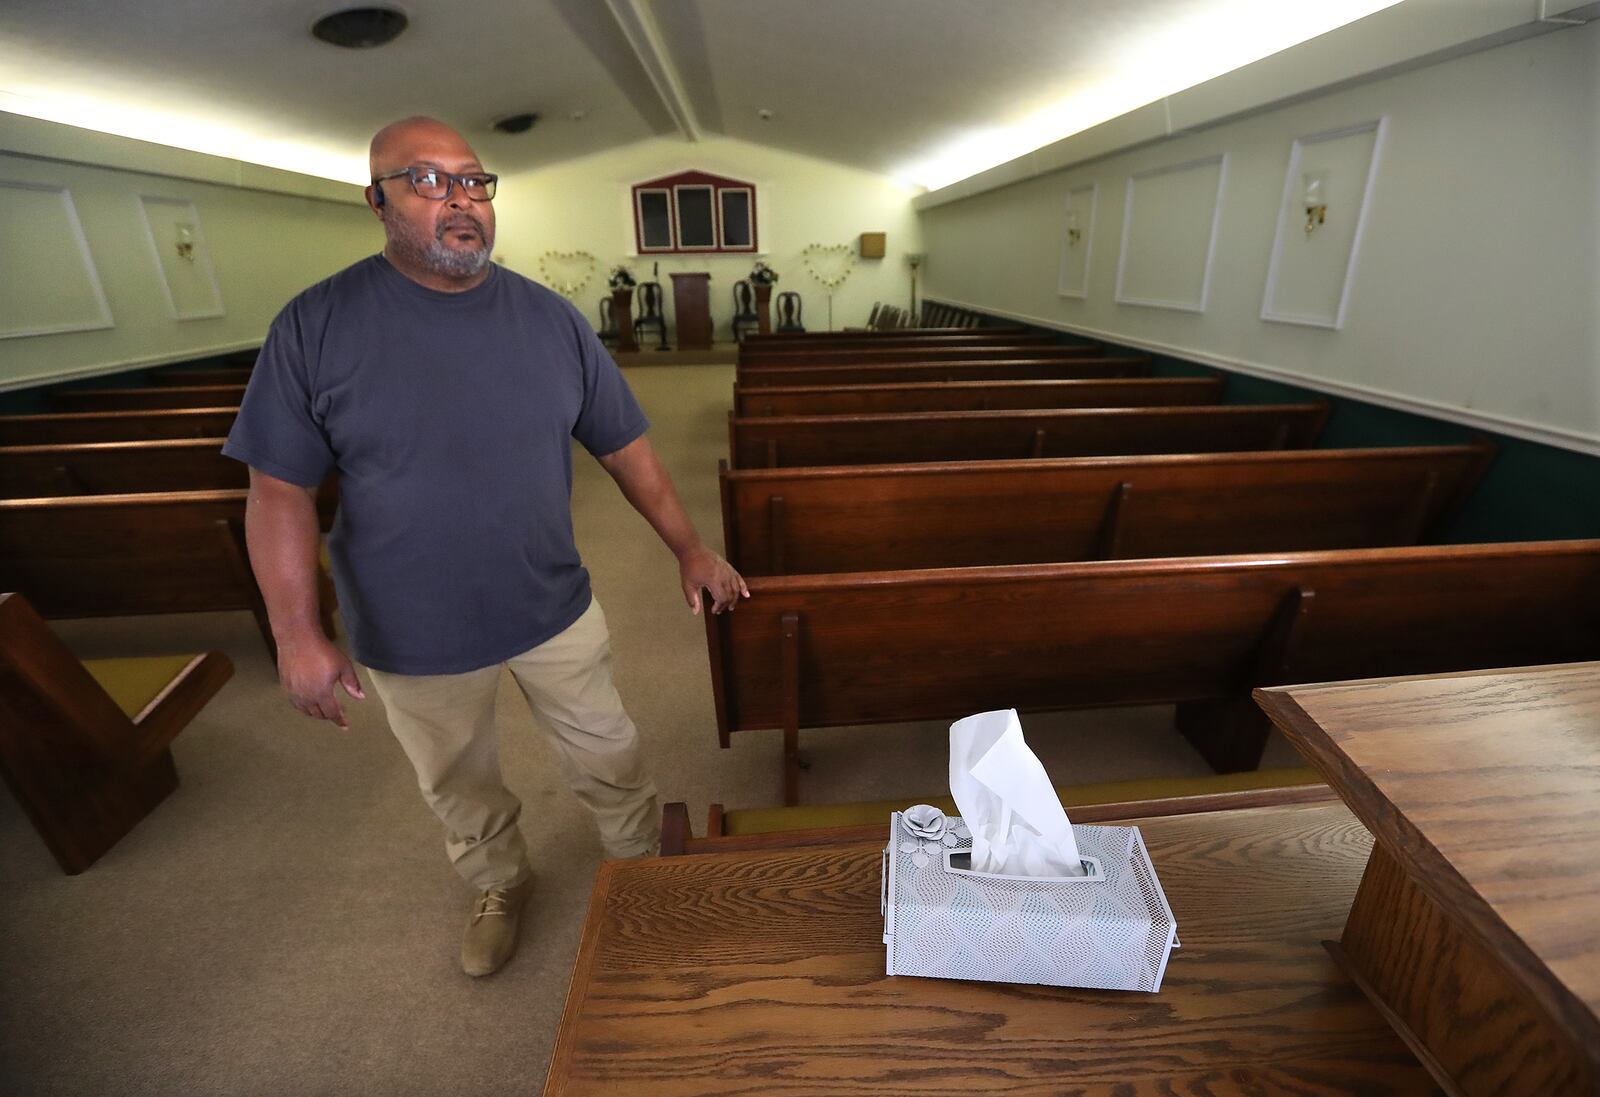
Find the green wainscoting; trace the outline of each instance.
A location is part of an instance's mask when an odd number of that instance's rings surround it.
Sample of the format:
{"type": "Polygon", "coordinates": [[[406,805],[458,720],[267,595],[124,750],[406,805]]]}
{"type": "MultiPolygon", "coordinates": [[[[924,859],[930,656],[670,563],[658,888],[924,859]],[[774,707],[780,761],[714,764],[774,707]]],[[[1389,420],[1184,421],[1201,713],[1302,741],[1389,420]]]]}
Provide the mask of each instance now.
{"type": "MultiPolygon", "coordinates": [[[[1600,538],[1600,458],[1371,403],[1163,355],[1154,355],[1154,373],[1159,376],[1188,376],[1220,374],[1225,378],[1224,403],[1253,404],[1327,400],[1334,407],[1318,447],[1328,448],[1447,444],[1487,439],[1497,447],[1496,457],[1476,491],[1436,538],[1445,543],[1582,538],[1600,538]]],[[[1064,336],[1060,342],[1081,342],[1076,337],[1064,336]]]]}

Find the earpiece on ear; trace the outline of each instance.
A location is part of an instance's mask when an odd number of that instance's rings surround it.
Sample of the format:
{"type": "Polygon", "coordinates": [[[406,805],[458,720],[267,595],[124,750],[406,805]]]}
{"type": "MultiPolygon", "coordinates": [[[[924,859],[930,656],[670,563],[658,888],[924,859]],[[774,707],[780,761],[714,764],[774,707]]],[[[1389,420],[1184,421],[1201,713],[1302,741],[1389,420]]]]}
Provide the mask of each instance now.
{"type": "Polygon", "coordinates": [[[374,193],[373,202],[374,206],[381,209],[385,204],[385,197],[381,185],[374,183],[373,188],[374,193]]]}

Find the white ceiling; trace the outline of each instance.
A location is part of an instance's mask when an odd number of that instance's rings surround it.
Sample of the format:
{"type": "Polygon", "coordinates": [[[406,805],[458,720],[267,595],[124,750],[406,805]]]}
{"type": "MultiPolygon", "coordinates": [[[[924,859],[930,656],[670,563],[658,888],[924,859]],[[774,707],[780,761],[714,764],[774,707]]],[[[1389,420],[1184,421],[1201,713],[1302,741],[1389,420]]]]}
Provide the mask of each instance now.
{"type": "Polygon", "coordinates": [[[689,139],[723,133],[936,187],[1394,3],[1390,0],[692,0],[396,0],[412,26],[388,47],[342,51],[309,36],[314,19],[352,0],[0,0],[0,109],[327,176],[362,181],[366,141],[377,127],[404,114],[429,113],[460,127],[495,171],[526,170],[659,135],[689,139]],[[506,137],[489,130],[491,120],[531,109],[543,117],[528,134],[506,137]]]}

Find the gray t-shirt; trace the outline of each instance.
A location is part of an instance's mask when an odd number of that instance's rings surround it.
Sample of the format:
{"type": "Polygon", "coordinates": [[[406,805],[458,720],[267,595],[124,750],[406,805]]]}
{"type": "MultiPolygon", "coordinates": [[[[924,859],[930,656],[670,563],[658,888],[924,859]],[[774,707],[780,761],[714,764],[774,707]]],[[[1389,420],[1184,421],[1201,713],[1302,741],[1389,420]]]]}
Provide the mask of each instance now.
{"type": "Polygon", "coordinates": [[[277,478],[309,488],[337,469],[341,501],[329,544],[341,611],[356,659],[381,671],[414,675],[461,673],[503,661],[558,634],[583,614],[592,594],[575,545],[570,511],[572,438],[597,457],[615,452],[643,435],[649,424],[614,363],[576,309],[554,292],[498,266],[473,290],[454,294],[429,290],[404,277],[380,255],[359,262],[294,298],[273,322],[223,453],[277,478]]]}

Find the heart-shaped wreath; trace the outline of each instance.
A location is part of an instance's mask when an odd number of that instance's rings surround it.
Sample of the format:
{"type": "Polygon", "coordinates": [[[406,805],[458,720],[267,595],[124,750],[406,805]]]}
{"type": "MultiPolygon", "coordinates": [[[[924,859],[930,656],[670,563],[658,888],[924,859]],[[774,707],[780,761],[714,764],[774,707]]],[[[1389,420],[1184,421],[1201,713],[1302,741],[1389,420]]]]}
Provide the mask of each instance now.
{"type": "Polygon", "coordinates": [[[582,250],[566,252],[552,250],[541,254],[538,265],[541,282],[570,299],[581,292],[594,275],[599,262],[593,254],[582,250]]]}
{"type": "Polygon", "coordinates": [[[847,279],[855,265],[855,252],[850,244],[828,245],[814,243],[806,246],[801,252],[802,265],[808,274],[816,281],[831,292],[847,279]]]}

